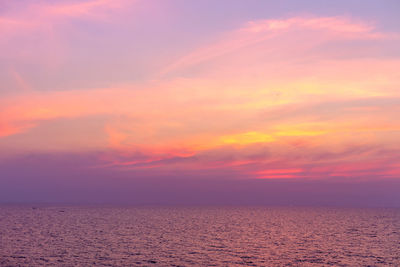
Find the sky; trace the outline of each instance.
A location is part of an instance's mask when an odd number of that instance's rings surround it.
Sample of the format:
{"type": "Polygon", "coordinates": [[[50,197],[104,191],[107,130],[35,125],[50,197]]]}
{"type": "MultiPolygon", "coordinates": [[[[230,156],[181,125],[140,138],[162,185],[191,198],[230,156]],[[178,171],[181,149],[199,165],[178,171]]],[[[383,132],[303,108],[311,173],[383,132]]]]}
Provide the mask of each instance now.
{"type": "Polygon", "coordinates": [[[400,3],[396,0],[279,1],[195,0],[70,0],[60,1],[6,0],[0,2],[0,202],[171,204],[396,206],[400,206],[400,3]]]}

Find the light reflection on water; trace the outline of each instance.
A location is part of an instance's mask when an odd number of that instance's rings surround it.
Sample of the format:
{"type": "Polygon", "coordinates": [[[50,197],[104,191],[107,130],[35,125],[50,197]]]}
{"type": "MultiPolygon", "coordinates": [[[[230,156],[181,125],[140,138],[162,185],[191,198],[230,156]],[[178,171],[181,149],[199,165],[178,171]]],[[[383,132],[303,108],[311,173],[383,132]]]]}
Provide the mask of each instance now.
{"type": "Polygon", "coordinates": [[[10,206],[0,206],[0,266],[38,266],[42,265],[69,266],[88,266],[92,265],[121,266],[256,266],[385,266],[389,265],[400,266],[400,209],[347,209],[325,208],[275,208],[253,207],[88,207],[73,206],[69,207],[42,206],[35,208],[31,206],[10,206]]]}

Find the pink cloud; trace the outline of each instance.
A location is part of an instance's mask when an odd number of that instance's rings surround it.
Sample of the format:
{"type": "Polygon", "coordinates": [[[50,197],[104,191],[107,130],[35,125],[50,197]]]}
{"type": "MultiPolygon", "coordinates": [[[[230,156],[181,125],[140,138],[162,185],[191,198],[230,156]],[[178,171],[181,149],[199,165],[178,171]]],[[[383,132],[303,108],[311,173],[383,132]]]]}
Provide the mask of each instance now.
{"type": "Polygon", "coordinates": [[[54,69],[60,66],[67,58],[69,46],[68,44],[70,32],[65,32],[65,26],[77,20],[88,20],[94,23],[112,23],[115,19],[115,13],[124,10],[123,8],[133,5],[133,1],[117,0],[113,1],[105,0],[89,0],[80,2],[72,1],[33,1],[22,4],[14,3],[10,2],[11,8],[6,9],[0,16],[0,49],[2,56],[10,61],[14,65],[23,62],[24,64],[33,62],[36,65],[50,69],[54,69]]]}
{"type": "Polygon", "coordinates": [[[294,41],[302,36],[310,38],[313,44],[318,44],[324,41],[332,40],[359,39],[363,40],[388,38],[392,35],[375,31],[374,26],[361,21],[357,21],[344,17],[296,17],[292,18],[277,20],[260,20],[247,22],[243,27],[226,34],[217,42],[198,49],[187,55],[179,59],[161,72],[161,75],[165,75],[171,72],[176,71],[209,61],[228,54],[234,53],[241,49],[259,44],[270,40],[265,48],[274,51],[287,44],[280,42],[279,39],[288,39],[287,34],[292,41],[297,43],[296,47],[291,46],[291,49],[304,51],[307,47],[308,41],[294,41]],[[310,36],[310,31],[318,31],[314,33],[310,36]]]}
{"type": "MultiPolygon", "coordinates": [[[[150,82],[86,89],[42,92],[27,90],[10,94],[0,99],[1,133],[0,146],[14,149],[44,151],[62,147],[68,151],[91,149],[111,153],[101,159],[100,167],[133,170],[156,170],[160,172],[174,168],[182,170],[212,170],[221,169],[234,171],[248,178],[301,178],[363,176],[369,173],[379,177],[396,175],[397,169],[390,164],[398,155],[398,106],[392,102],[400,97],[398,89],[400,61],[396,58],[390,59],[371,56],[366,58],[336,58],[328,53],[320,55],[314,49],[324,43],[353,40],[366,41],[385,40],[386,34],[377,32],[370,24],[342,18],[296,18],[249,22],[243,27],[226,34],[216,43],[198,49],[174,63],[163,72],[171,77],[150,82]],[[52,143],[41,135],[51,123],[56,123],[63,120],[70,120],[74,130],[65,134],[55,126],[55,135],[64,137],[52,143]],[[361,166],[375,161],[383,155],[387,157],[376,166],[363,170],[361,166]],[[369,147],[393,148],[394,154],[386,152],[381,155],[369,147]],[[91,118],[101,118],[101,126],[90,126],[91,118]],[[174,72],[187,71],[187,78],[174,77],[174,72]],[[200,71],[190,69],[194,66],[199,66],[200,71]],[[78,123],[83,117],[86,121],[78,123]]],[[[60,4],[43,11],[49,19],[59,17],[70,19],[97,11],[108,5],[109,1],[91,2],[66,7],[60,4]]],[[[29,89],[29,84],[16,70],[12,75],[19,87],[29,89]]]]}
{"type": "Polygon", "coordinates": [[[344,33],[358,33],[367,34],[367,36],[380,36],[380,34],[376,35],[369,35],[374,31],[374,27],[371,25],[358,20],[358,22],[345,17],[311,17],[307,18],[303,17],[295,17],[287,19],[279,20],[266,20],[252,21],[248,22],[247,27],[243,28],[242,31],[261,32],[265,32],[277,30],[278,31],[294,27],[303,28],[320,29],[344,33]]]}
{"type": "Polygon", "coordinates": [[[123,0],[89,0],[91,1],[77,2],[68,3],[66,4],[62,3],[50,4],[38,7],[40,11],[37,13],[45,14],[49,16],[53,16],[57,17],[61,16],[70,17],[97,17],[99,12],[103,12],[107,11],[111,9],[119,9],[124,7],[129,1],[123,0]]]}

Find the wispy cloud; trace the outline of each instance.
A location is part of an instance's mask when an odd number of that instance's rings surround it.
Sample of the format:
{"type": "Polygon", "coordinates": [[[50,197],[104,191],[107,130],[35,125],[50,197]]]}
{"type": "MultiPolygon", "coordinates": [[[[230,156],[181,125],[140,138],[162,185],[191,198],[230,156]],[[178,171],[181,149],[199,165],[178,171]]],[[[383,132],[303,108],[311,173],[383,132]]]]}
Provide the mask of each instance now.
{"type": "Polygon", "coordinates": [[[295,17],[284,19],[251,21],[247,23],[243,27],[228,33],[223,36],[220,41],[198,49],[187,55],[181,58],[163,70],[160,74],[165,75],[171,72],[177,71],[212,60],[225,55],[235,53],[240,53],[238,50],[254,46],[269,41],[262,49],[264,53],[277,53],[283,49],[290,53],[280,54],[280,58],[292,57],[294,52],[300,52],[303,56],[307,56],[303,51],[309,49],[314,45],[329,41],[340,40],[352,40],[385,39],[393,36],[393,34],[377,32],[372,24],[354,20],[344,17],[295,17]],[[294,40],[304,39],[300,42],[296,42],[296,46],[290,46],[294,40]],[[309,37],[310,41],[306,41],[309,37]]]}
{"type": "MultiPolygon", "coordinates": [[[[376,50],[368,50],[357,57],[346,56],[349,51],[357,52],[358,48],[351,45],[354,40],[360,43],[362,47],[371,45],[385,48],[399,43],[399,39],[392,34],[378,31],[372,24],[343,17],[294,17],[285,19],[249,21],[244,26],[221,35],[220,41],[198,48],[186,55],[182,55],[173,63],[161,71],[162,75],[151,81],[113,85],[103,88],[76,88],[70,91],[34,91],[18,71],[12,72],[13,78],[22,90],[4,95],[0,100],[0,148],[11,143],[23,150],[34,142],[36,151],[48,151],[52,145],[33,130],[49,127],[48,122],[97,118],[101,118],[101,126],[79,122],[64,136],[60,126],[55,130],[63,139],[66,150],[92,149],[105,152],[98,161],[99,168],[134,169],[160,171],[174,167],[183,170],[200,170],[217,169],[234,170],[244,177],[269,179],[288,178],[343,177],[363,177],[369,174],[381,177],[395,177],[399,167],[392,162],[400,149],[397,141],[400,128],[398,116],[400,58],[383,56],[376,50]],[[334,52],[320,52],[325,47],[338,44],[347,51],[339,59],[334,52]],[[379,166],[372,163],[382,157],[374,147],[385,149],[392,148],[394,153],[383,152],[388,157],[379,161],[379,166]],[[69,138],[75,142],[64,142],[69,138]],[[362,169],[364,163],[369,167],[362,169]]],[[[46,4],[33,10],[33,25],[47,19],[73,19],[81,16],[97,18],[97,14],[106,15],[110,9],[122,9],[125,2],[103,1],[89,1],[69,4],[46,4]],[[45,15],[40,19],[35,13],[45,15]]],[[[23,22],[29,18],[9,19],[2,30],[27,26],[23,22]]]]}

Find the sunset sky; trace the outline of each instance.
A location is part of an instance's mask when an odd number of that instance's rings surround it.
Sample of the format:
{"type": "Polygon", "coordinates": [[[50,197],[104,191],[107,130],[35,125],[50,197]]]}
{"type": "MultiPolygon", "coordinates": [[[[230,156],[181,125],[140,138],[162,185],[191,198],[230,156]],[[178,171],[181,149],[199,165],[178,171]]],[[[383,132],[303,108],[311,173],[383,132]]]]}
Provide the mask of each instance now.
{"type": "Polygon", "coordinates": [[[400,2],[396,0],[355,0],[315,1],[157,0],[18,1],[6,0],[0,2],[0,202],[122,202],[144,204],[179,203],[230,204],[379,205],[400,206],[400,2]]]}

